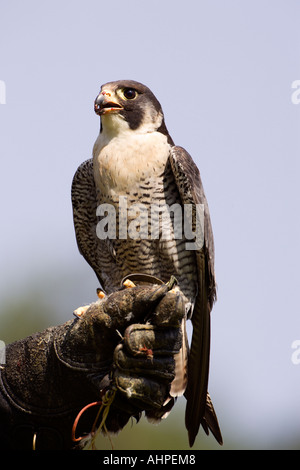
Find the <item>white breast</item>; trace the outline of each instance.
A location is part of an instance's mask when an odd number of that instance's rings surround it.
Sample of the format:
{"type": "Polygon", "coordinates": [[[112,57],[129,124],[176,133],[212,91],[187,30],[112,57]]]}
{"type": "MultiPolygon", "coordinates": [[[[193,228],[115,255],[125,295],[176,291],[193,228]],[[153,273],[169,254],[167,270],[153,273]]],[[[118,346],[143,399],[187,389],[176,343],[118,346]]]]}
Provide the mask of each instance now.
{"type": "Polygon", "coordinates": [[[123,194],[127,191],[133,192],[139,190],[139,185],[142,180],[161,175],[165,167],[169,155],[170,149],[166,136],[159,132],[142,133],[129,130],[109,139],[102,133],[100,133],[95,143],[93,153],[94,176],[97,190],[104,195],[110,195],[123,194]]]}

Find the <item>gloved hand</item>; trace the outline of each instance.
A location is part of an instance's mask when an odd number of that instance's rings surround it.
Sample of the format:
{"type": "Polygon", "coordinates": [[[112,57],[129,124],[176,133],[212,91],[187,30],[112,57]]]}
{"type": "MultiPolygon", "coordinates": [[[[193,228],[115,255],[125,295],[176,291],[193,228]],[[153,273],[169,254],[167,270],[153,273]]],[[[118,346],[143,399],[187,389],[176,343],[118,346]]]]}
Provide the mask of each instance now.
{"type": "MultiPolygon", "coordinates": [[[[50,328],[7,346],[5,367],[0,372],[0,443],[7,449],[31,449],[34,442],[37,449],[67,449],[72,447],[71,432],[73,423],[79,411],[87,404],[101,399],[102,394],[109,390],[115,393],[107,418],[107,429],[114,431],[122,428],[131,416],[139,417],[144,409],[148,417],[158,419],[172,406],[172,399],[168,403],[170,385],[174,376],[174,354],[180,349],[182,340],[180,325],[184,312],[180,293],[169,292],[174,285],[170,284],[154,285],[142,285],[118,291],[90,305],[81,316],[62,325],[50,328]]],[[[90,432],[96,414],[87,413],[80,421],[77,430],[80,436],[90,432]]]]}
{"type": "Polygon", "coordinates": [[[116,405],[123,409],[131,409],[133,415],[135,410],[145,410],[146,416],[155,421],[161,419],[173,407],[174,399],[169,396],[170,385],[175,376],[175,370],[174,355],[180,352],[182,344],[182,336],[181,323],[185,312],[183,298],[179,290],[166,293],[158,305],[146,324],[132,324],[125,330],[124,339],[116,348],[114,354],[114,365],[113,382],[118,390],[117,401],[116,405]]]}
{"type": "Polygon", "coordinates": [[[169,284],[140,286],[118,291],[91,305],[72,326],[67,335],[65,333],[56,340],[56,350],[60,360],[73,367],[82,368],[88,372],[89,378],[99,391],[117,391],[106,419],[106,429],[115,432],[122,429],[132,415],[138,420],[144,409],[148,418],[156,421],[172,408],[175,400],[169,396],[170,385],[175,374],[174,354],[178,353],[182,344],[181,322],[184,315],[184,303],[180,290],[170,291],[174,284],[174,279],[169,284]]]}

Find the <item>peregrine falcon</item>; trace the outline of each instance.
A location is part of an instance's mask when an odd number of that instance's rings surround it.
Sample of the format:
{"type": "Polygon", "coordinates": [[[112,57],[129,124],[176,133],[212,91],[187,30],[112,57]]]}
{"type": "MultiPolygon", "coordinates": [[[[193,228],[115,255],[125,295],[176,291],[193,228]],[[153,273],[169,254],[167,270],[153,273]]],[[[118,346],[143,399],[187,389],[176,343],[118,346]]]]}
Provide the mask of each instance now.
{"type": "Polygon", "coordinates": [[[176,358],[176,376],[171,386],[170,395],[177,396],[184,394],[187,400],[185,422],[191,447],[201,424],[207,434],[210,429],[218,442],[223,443],[216,415],[207,390],[208,384],[210,345],[210,314],[216,295],[214,268],[214,244],[209,211],[198,168],[186,150],[175,145],[167,130],[161,105],[149,88],[133,80],[121,80],[104,84],[94,102],[94,110],[100,117],[100,131],[93,148],[93,157],[82,164],[75,174],[72,185],[72,200],[75,231],[79,251],[94,270],[103,289],[109,294],[119,288],[121,279],[132,273],[141,273],[154,276],[167,283],[171,275],[175,276],[186,301],[186,318],[192,320],[193,330],[190,351],[184,340],[181,356],[176,358]],[[182,228],[186,217],[184,210],[175,212],[186,207],[192,208],[191,235],[202,229],[202,242],[190,249],[186,232],[180,237],[175,222],[182,228]],[[203,207],[202,226],[197,228],[197,207],[203,207]],[[113,208],[114,222],[112,217],[106,218],[109,208],[113,208]],[[103,226],[98,225],[105,219],[107,231],[103,233],[103,226]],[[159,210],[164,207],[173,208],[168,211],[159,210]],[[124,223],[128,229],[124,231],[124,223]]]}

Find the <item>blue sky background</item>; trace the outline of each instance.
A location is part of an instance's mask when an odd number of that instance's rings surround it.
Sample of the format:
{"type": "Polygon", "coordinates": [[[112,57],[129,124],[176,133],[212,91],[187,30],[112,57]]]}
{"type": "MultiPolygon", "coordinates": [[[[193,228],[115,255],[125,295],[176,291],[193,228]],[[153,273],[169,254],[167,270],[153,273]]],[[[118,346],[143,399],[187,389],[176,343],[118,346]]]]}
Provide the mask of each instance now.
{"type": "MultiPolygon", "coordinates": [[[[146,83],[162,103],[168,128],[176,144],[183,146],[190,152],[200,169],[210,208],[215,238],[218,299],[212,314],[212,343],[210,389],[225,439],[234,440],[238,448],[300,448],[300,366],[292,363],[292,341],[300,339],[299,290],[300,235],[299,212],[300,143],[299,133],[300,105],[292,102],[292,82],[300,79],[300,3],[295,0],[205,0],[166,0],[105,2],[98,0],[73,1],[1,0],[0,5],[0,79],[6,84],[6,104],[0,104],[0,209],[1,213],[0,276],[0,338],[5,341],[1,334],[1,323],[7,303],[21,301],[30,291],[51,305],[59,313],[47,319],[47,325],[58,324],[71,318],[73,309],[95,299],[96,277],[77,251],[73,227],[70,190],[73,175],[80,163],[90,157],[99,129],[99,119],[93,112],[93,102],[102,83],[123,78],[129,78],[146,83]]],[[[19,322],[28,322],[25,315],[19,322]]],[[[184,398],[177,405],[184,407],[184,398]]],[[[184,426],[180,417],[178,427],[184,426]]]]}

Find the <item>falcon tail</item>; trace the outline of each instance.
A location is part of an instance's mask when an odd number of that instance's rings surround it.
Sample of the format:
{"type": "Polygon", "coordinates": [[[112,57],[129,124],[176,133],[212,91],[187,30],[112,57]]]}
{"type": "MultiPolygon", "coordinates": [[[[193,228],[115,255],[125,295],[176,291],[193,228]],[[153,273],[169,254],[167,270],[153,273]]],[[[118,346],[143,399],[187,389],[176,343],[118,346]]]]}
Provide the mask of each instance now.
{"type": "Polygon", "coordinates": [[[200,293],[197,297],[192,317],[193,329],[192,341],[188,364],[188,382],[187,389],[185,394],[187,401],[185,417],[185,422],[188,433],[190,445],[192,448],[201,423],[206,432],[210,429],[218,442],[222,444],[222,438],[218,423],[210,398],[207,400],[207,395],[209,367],[210,343],[210,314],[211,308],[207,293],[208,293],[207,284],[208,282],[205,258],[200,252],[198,255],[198,262],[201,267],[199,270],[199,287],[200,293]]]}
{"type": "Polygon", "coordinates": [[[209,394],[208,392],[207,395],[205,412],[204,416],[201,422],[201,424],[203,428],[207,435],[209,434],[209,430],[210,430],[219,444],[222,445],[223,441],[216,414],[209,394]]]}

